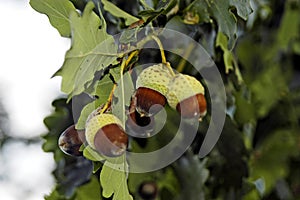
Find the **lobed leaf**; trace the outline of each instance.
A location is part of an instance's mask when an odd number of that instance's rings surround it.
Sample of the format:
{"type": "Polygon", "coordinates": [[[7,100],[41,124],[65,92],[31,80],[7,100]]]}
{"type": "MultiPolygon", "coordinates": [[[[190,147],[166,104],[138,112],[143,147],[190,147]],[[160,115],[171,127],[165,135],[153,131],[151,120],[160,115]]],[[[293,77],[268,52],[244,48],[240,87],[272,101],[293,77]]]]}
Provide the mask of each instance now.
{"type": "Polygon", "coordinates": [[[226,36],[221,32],[220,31],[217,35],[216,43],[216,47],[220,46],[219,47],[223,50],[223,57],[225,68],[225,72],[227,75],[230,71],[234,71],[237,77],[239,83],[242,83],[243,79],[241,73],[240,75],[239,66],[236,64],[234,55],[232,51],[227,49],[228,45],[228,40],[226,36]]]}
{"type": "Polygon", "coordinates": [[[232,49],[235,45],[237,29],[237,20],[234,14],[231,9],[232,6],[237,9],[237,13],[242,19],[246,20],[249,15],[252,11],[249,0],[240,0],[242,1],[234,0],[227,0],[223,1],[215,0],[196,0],[184,10],[187,13],[191,12],[195,16],[199,16],[199,23],[203,22],[208,23],[212,22],[212,19],[216,20],[219,26],[219,32],[223,33],[228,37],[228,41],[227,48],[232,49]]]}
{"type": "Polygon", "coordinates": [[[93,11],[94,5],[91,1],[86,6],[81,17],[76,11],[71,13],[70,20],[72,31],[72,45],[66,54],[64,63],[61,69],[55,73],[55,76],[62,76],[62,81],[61,90],[69,95],[69,101],[72,96],[79,94],[92,84],[92,82],[95,72],[105,69],[107,67],[115,61],[117,57],[117,47],[112,36],[106,33],[106,25],[104,19],[100,19],[93,11]]]}
{"type": "Polygon", "coordinates": [[[237,13],[242,19],[247,20],[249,15],[252,13],[252,9],[250,4],[250,0],[230,0],[230,5],[235,7],[237,9],[237,13]]]}
{"type": "Polygon", "coordinates": [[[102,193],[103,197],[108,198],[112,196],[113,194],[113,200],[133,200],[133,199],[128,190],[127,181],[127,176],[128,168],[125,157],[125,153],[124,155],[110,160],[105,162],[100,174],[100,180],[103,191],[102,193]]]}
{"type": "Polygon", "coordinates": [[[52,26],[56,28],[59,32],[61,36],[66,37],[70,37],[71,35],[70,19],[69,18],[70,14],[76,10],[73,4],[68,0],[30,0],[30,4],[32,8],[39,12],[47,15],[52,26]]]}
{"type": "Polygon", "coordinates": [[[117,6],[110,2],[106,0],[101,0],[104,6],[104,10],[108,11],[110,13],[114,16],[117,17],[126,19],[125,20],[125,24],[128,26],[133,23],[139,20],[140,19],[131,15],[119,8],[117,6]]]}

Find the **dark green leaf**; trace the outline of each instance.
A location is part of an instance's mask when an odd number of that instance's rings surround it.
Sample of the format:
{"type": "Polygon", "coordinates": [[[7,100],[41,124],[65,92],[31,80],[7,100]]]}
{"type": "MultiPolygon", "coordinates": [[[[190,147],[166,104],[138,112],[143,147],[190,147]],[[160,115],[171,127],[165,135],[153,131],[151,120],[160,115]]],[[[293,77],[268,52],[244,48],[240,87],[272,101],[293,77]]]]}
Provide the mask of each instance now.
{"type": "Polygon", "coordinates": [[[97,179],[93,176],[92,176],[91,180],[87,183],[77,188],[76,192],[76,196],[75,200],[100,200],[102,199],[100,189],[100,185],[97,179]]]}
{"type": "Polygon", "coordinates": [[[220,32],[224,33],[228,38],[228,44],[226,48],[231,49],[233,48],[236,40],[237,25],[237,21],[236,17],[231,10],[231,6],[237,7],[236,8],[239,16],[246,20],[251,11],[250,2],[246,0],[239,1],[235,0],[226,0],[222,1],[216,0],[195,0],[192,4],[188,6],[185,10],[186,13],[189,12],[193,13],[193,15],[199,15],[199,22],[203,22],[208,23],[212,22],[211,18],[212,19],[216,20],[220,32]]]}
{"type": "Polygon", "coordinates": [[[262,178],[265,183],[265,193],[269,192],[275,184],[278,179],[286,176],[288,172],[288,168],[287,161],[291,156],[299,155],[296,137],[297,131],[291,129],[286,130],[278,130],[273,133],[256,149],[254,154],[251,160],[251,173],[250,180],[254,181],[260,178],[262,178]]]}
{"type": "Polygon", "coordinates": [[[300,8],[292,8],[292,6],[287,3],[286,4],[286,11],[284,14],[283,19],[282,17],[280,28],[277,35],[277,43],[278,47],[287,50],[290,44],[291,45],[298,38],[299,40],[300,28],[300,8]]]}
{"type": "Polygon", "coordinates": [[[247,20],[248,16],[252,13],[252,9],[250,4],[250,0],[230,0],[230,5],[235,7],[237,9],[237,13],[242,19],[247,20]]]}
{"type": "Polygon", "coordinates": [[[256,78],[250,85],[250,90],[252,91],[253,95],[253,101],[255,106],[256,116],[260,117],[264,117],[270,110],[282,97],[281,95],[287,92],[287,87],[284,76],[283,75],[279,66],[275,64],[273,66],[268,69],[266,69],[259,74],[256,78]]]}
{"type": "Polygon", "coordinates": [[[209,172],[206,168],[205,166],[206,164],[206,160],[201,161],[197,155],[193,155],[190,151],[188,152],[187,152],[186,156],[181,157],[175,164],[175,172],[178,178],[181,185],[180,199],[204,199],[204,184],[208,178],[209,176],[209,172]]]}

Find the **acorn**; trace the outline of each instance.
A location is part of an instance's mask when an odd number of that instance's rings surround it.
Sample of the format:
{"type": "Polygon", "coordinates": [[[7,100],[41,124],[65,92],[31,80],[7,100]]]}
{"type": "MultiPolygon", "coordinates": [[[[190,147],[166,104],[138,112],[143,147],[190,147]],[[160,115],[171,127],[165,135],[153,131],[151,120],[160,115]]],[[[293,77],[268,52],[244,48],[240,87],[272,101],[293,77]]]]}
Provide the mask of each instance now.
{"type": "Polygon", "coordinates": [[[140,196],[143,200],[155,200],[158,194],[158,188],[156,183],[152,181],[145,181],[142,183],[141,184],[138,189],[138,192],[140,196]]]}
{"type": "Polygon", "coordinates": [[[201,119],[206,113],[206,100],[204,94],[204,88],[200,82],[195,78],[191,76],[183,74],[176,74],[170,82],[169,86],[169,90],[166,96],[169,104],[172,108],[177,110],[181,115],[182,117],[187,118],[193,118],[198,117],[201,119]]]}
{"type": "Polygon", "coordinates": [[[133,94],[131,98],[130,104],[128,112],[128,117],[126,123],[126,130],[128,130],[130,135],[140,137],[147,137],[151,136],[151,132],[153,132],[155,124],[154,121],[154,116],[149,116],[151,117],[145,116],[141,116],[141,115],[136,109],[137,99],[135,94],[133,94]]]}
{"type": "Polygon", "coordinates": [[[84,130],[77,130],[75,129],[75,125],[72,125],[66,129],[60,136],[58,142],[59,147],[65,154],[73,156],[82,156],[82,152],[80,151],[79,150],[81,146],[85,141],[84,130]]]}
{"type": "Polygon", "coordinates": [[[122,155],[125,151],[127,147],[128,141],[128,137],[125,132],[121,122],[117,117],[111,114],[103,113],[105,114],[100,114],[95,116],[88,121],[86,125],[86,139],[88,144],[99,153],[105,156],[110,157],[116,157],[122,155]]]}
{"type": "Polygon", "coordinates": [[[168,86],[169,82],[172,78],[171,74],[166,67],[162,64],[156,64],[158,65],[153,65],[143,70],[138,77],[136,83],[136,87],[137,89],[135,94],[137,101],[136,109],[140,114],[142,116],[148,116],[148,117],[157,113],[164,107],[167,101],[165,96],[168,90],[168,86]]]}

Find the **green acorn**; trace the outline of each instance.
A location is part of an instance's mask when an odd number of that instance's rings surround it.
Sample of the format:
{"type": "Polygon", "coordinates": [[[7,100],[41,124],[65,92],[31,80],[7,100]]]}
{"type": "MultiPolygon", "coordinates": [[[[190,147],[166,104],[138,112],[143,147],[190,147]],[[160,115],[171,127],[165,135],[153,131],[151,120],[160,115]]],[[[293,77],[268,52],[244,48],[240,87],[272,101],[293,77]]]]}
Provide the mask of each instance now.
{"type": "Polygon", "coordinates": [[[105,114],[100,114],[93,117],[87,122],[86,127],[86,141],[90,146],[101,154],[110,157],[114,157],[122,155],[125,151],[127,147],[128,141],[128,137],[125,132],[122,124],[120,120],[115,116],[111,114],[105,114]]]}
{"type": "Polygon", "coordinates": [[[137,100],[137,104],[136,108],[139,113],[143,116],[150,116],[160,111],[163,106],[165,106],[167,101],[165,96],[168,91],[168,85],[172,77],[170,73],[164,64],[158,64],[149,67],[143,70],[138,77],[136,82],[136,86],[137,90],[136,91],[135,96],[137,100]],[[159,106],[153,106],[155,105],[161,105],[159,106]]]}
{"type": "Polygon", "coordinates": [[[200,82],[195,78],[191,76],[182,74],[176,74],[170,82],[168,92],[166,96],[169,104],[172,108],[177,110],[182,116],[186,118],[203,117],[206,113],[206,100],[204,96],[204,88],[200,82]]]}

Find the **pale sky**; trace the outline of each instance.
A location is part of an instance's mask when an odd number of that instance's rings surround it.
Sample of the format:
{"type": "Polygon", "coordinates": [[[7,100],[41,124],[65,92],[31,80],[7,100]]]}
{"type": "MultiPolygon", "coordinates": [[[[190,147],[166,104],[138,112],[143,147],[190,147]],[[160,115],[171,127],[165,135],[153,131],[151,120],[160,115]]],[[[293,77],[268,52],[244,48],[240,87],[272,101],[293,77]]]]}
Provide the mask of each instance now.
{"type": "MultiPolygon", "coordinates": [[[[29,0],[0,0],[0,56],[1,60],[0,65],[0,97],[9,115],[11,135],[22,137],[29,137],[41,135],[47,131],[43,123],[43,118],[52,112],[51,101],[60,94],[59,91],[61,78],[50,79],[53,73],[57,71],[63,62],[65,51],[69,48],[70,42],[68,39],[62,38],[56,30],[51,27],[47,17],[36,12],[29,5],[29,0]]],[[[51,171],[55,168],[52,154],[43,152],[41,148],[41,144],[35,144],[27,146],[20,142],[7,143],[0,153],[0,199],[7,200],[41,200],[45,194],[49,193],[54,185],[54,181],[51,175],[51,171]]]]}

